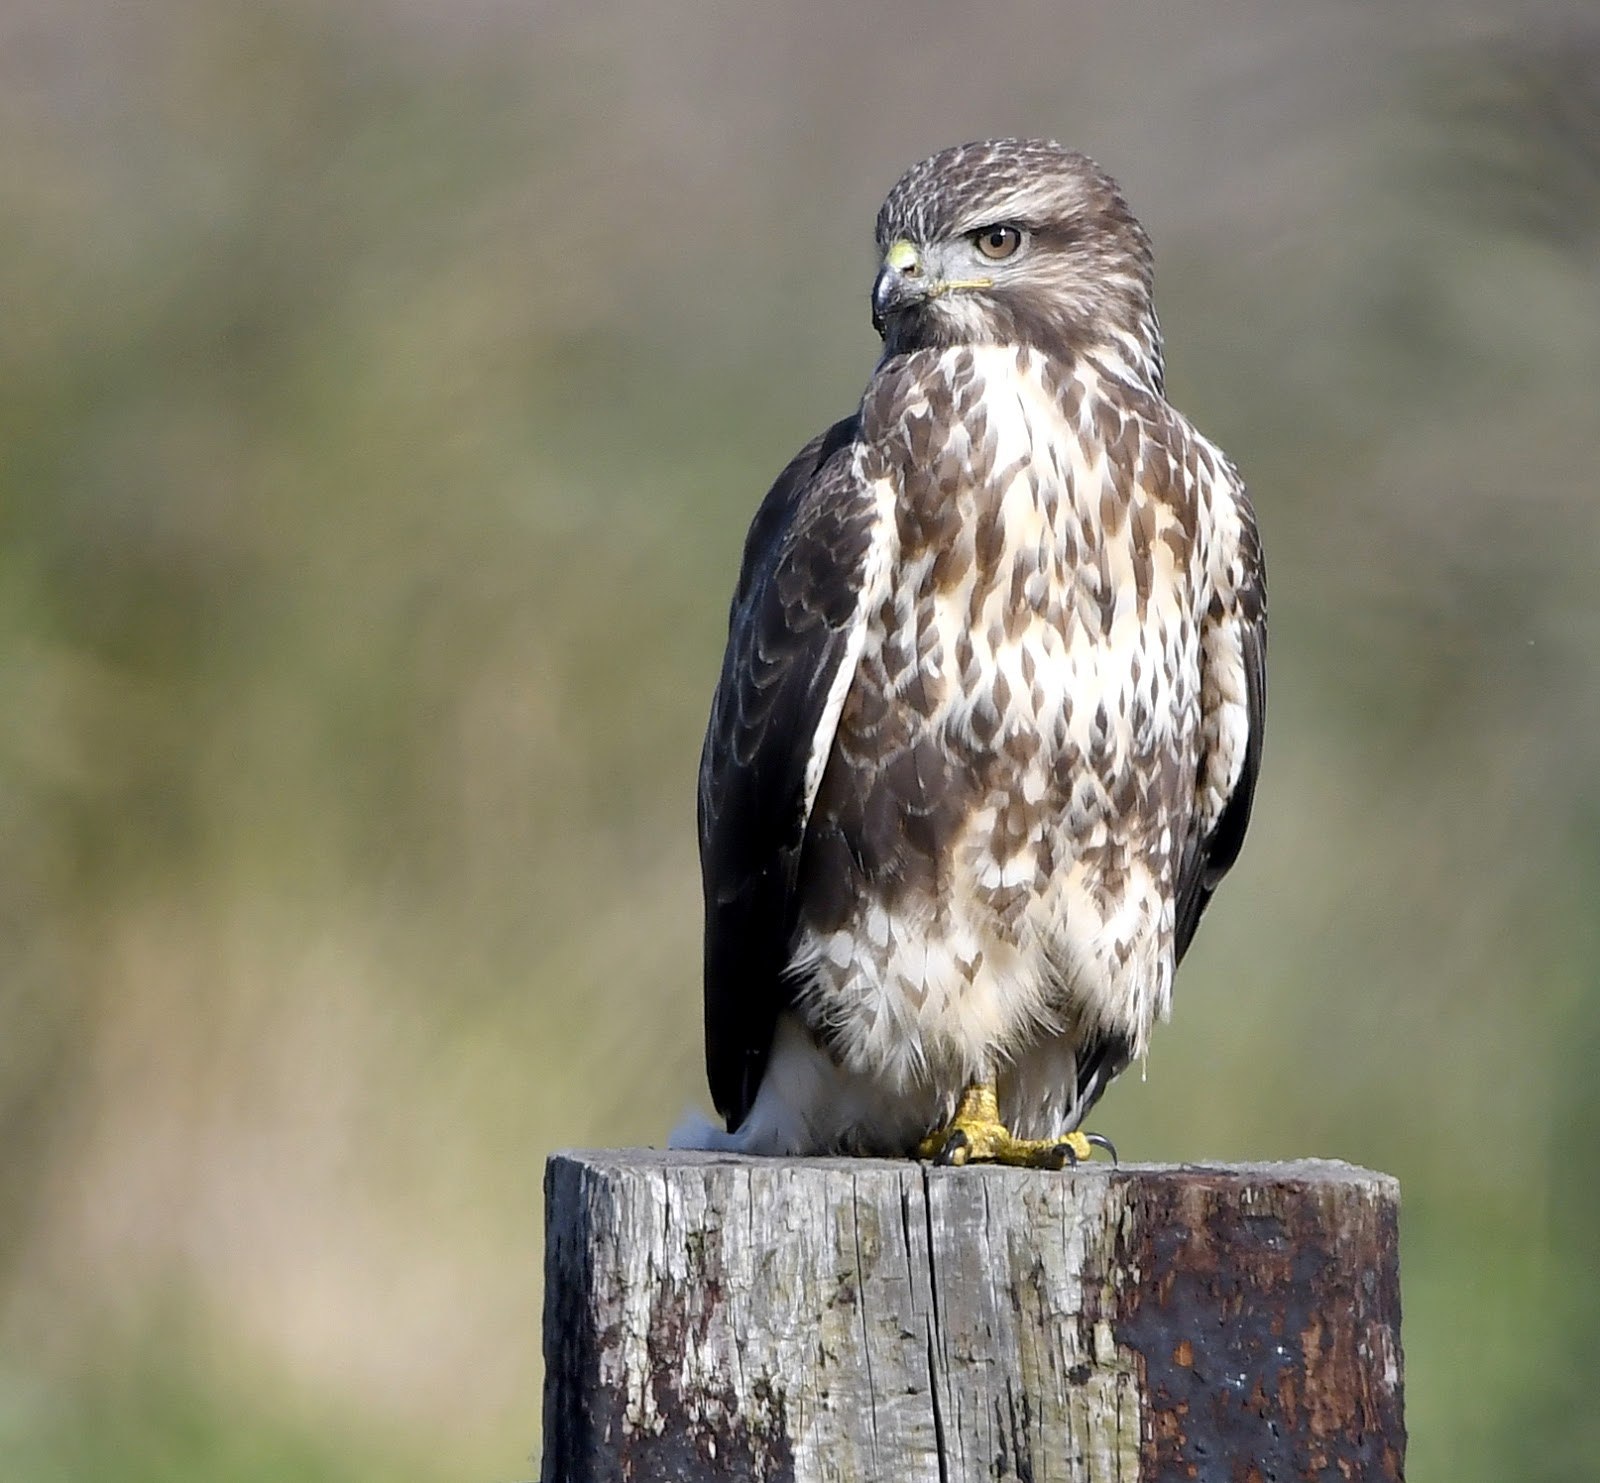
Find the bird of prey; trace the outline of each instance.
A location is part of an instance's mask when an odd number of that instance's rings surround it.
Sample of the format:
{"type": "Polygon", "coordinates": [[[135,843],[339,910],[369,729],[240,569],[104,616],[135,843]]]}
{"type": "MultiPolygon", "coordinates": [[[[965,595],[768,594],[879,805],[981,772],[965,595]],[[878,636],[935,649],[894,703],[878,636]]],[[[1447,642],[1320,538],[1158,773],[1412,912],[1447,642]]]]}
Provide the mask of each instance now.
{"type": "Polygon", "coordinates": [[[1242,847],[1260,761],[1264,711],[1265,586],[1255,516],[1235,466],[1166,401],[1150,241],[1113,180],[1088,158],[1051,142],[1001,139],[950,148],[912,167],[879,211],[872,314],[884,347],[856,412],[811,440],[782,473],[753,517],[700,767],[698,810],[705,910],[705,1035],[709,1082],[722,1123],[680,1128],[676,1144],[769,1154],[840,1152],[1063,1166],[1091,1152],[1080,1122],[1113,1078],[1144,1051],[1203,911],[1242,847]]]}

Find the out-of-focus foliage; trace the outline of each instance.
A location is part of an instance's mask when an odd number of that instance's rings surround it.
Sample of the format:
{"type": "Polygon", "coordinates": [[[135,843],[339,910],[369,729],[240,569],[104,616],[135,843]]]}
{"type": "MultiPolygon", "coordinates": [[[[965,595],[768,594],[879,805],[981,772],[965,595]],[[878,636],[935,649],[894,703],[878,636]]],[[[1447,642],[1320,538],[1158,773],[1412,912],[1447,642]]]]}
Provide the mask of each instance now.
{"type": "Polygon", "coordinates": [[[0,1453],[31,1479],[515,1477],[538,1434],[539,1166],[553,1145],[656,1140],[700,1090],[692,775],[743,526],[771,475],[811,432],[850,407],[874,355],[865,307],[872,212],[901,167],[942,144],[991,132],[1050,133],[1091,150],[1121,177],[1156,238],[1174,398],[1237,457],[1255,487],[1273,573],[1272,727],[1254,837],[1203,930],[1148,1068],[1113,1091],[1099,1124],[1136,1157],[1345,1155],[1402,1176],[1413,1477],[1470,1481],[1582,1477],[1595,1454],[1600,1030],[1600,504],[1592,445],[1600,371],[1600,35],[1583,3],[1208,7],[610,5],[13,0],[0,27],[0,1111],[0,1453]]]}

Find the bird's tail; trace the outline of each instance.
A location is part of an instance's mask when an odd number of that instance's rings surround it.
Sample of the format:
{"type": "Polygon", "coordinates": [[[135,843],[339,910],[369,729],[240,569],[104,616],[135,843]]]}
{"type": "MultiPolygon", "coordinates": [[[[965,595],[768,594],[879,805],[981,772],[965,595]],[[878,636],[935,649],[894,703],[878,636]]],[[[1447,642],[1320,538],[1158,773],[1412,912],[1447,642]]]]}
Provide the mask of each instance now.
{"type": "Polygon", "coordinates": [[[742,1149],[739,1135],[728,1133],[719,1122],[707,1117],[696,1108],[684,1112],[669,1137],[667,1148],[677,1150],[727,1151],[742,1149]]]}

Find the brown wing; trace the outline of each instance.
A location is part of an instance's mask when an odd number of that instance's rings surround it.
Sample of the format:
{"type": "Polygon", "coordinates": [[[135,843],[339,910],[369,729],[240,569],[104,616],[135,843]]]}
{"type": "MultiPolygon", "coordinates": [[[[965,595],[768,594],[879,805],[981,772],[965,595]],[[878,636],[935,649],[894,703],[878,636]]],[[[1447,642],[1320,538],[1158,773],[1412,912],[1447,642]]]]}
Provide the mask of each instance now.
{"type": "MultiPolygon", "coordinates": [[[[1266,701],[1266,593],[1264,561],[1253,511],[1242,486],[1237,493],[1241,523],[1233,574],[1233,599],[1204,617],[1203,664],[1226,667],[1229,673],[1213,675],[1201,689],[1236,693],[1241,683],[1245,697],[1245,730],[1242,766],[1221,811],[1209,828],[1198,829],[1186,845],[1177,884],[1175,926],[1176,958],[1181,962],[1213,893],[1240,853],[1249,820],[1261,761],[1266,701]]],[[[1199,761],[1202,780],[1214,759],[1204,755],[1199,761]]]]}
{"type": "Polygon", "coordinates": [[[731,613],[728,643],[702,754],[699,784],[699,836],[705,911],[704,1005],[707,1072],[714,1102],[731,1132],[744,1121],[764,1075],[776,1018],[793,994],[785,973],[791,960],[797,913],[795,884],[809,804],[805,786],[813,757],[830,749],[837,718],[834,683],[850,653],[849,634],[862,619],[859,596],[873,537],[873,501],[852,468],[859,421],[852,417],[813,440],[780,475],[752,522],[731,613]]]}

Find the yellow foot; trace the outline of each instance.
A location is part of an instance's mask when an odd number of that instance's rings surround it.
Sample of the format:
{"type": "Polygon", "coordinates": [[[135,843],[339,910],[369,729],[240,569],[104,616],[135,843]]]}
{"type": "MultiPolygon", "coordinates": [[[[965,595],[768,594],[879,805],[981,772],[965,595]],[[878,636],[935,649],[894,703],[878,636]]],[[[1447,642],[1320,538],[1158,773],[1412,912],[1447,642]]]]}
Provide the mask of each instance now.
{"type": "Polygon", "coordinates": [[[926,1137],[918,1147],[918,1156],[940,1165],[961,1165],[973,1162],[989,1162],[1015,1166],[1061,1169],[1091,1159],[1095,1147],[1103,1148],[1116,1162],[1116,1152],[1110,1141],[1100,1135],[1074,1132],[1052,1139],[1024,1139],[1014,1136],[1000,1120],[994,1087],[981,1083],[968,1086],[950,1123],[926,1137]]]}

